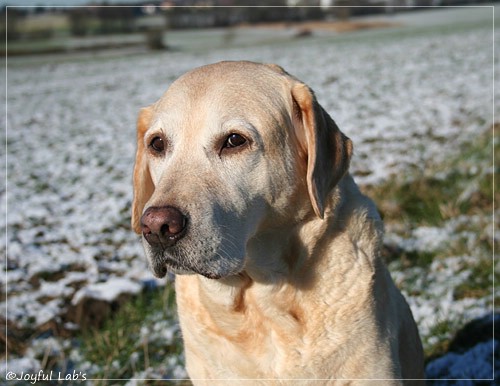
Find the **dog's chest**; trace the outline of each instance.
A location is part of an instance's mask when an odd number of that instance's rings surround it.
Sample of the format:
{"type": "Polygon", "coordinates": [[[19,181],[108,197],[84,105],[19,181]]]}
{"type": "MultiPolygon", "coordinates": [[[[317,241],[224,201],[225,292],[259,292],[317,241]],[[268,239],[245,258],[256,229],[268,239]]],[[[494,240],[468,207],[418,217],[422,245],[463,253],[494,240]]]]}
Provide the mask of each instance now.
{"type": "Polygon", "coordinates": [[[232,301],[225,304],[214,304],[193,277],[178,277],[176,284],[177,298],[181,327],[183,332],[188,370],[191,377],[201,361],[204,368],[197,371],[201,377],[269,377],[294,363],[304,362],[302,355],[306,328],[304,312],[299,305],[292,301],[284,302],[259,302],[254,291],[248,291],[243,295],[235,294],[232,301]],[[244,295],[245,299],[237,298],[244,295]]]}

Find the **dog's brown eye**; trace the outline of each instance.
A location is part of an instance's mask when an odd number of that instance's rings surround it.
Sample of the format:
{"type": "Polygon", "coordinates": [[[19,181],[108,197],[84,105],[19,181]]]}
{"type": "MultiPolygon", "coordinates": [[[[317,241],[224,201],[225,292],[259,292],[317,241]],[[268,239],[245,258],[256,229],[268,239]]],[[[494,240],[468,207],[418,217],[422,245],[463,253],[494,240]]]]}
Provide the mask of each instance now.
{"type": "Polygon", "coordinates": [[[233,133],[228,136],[224,145],[224,147],[229,148],[233,148],[238,147],[244,145],[247,141],[244,137],[238,134],[233,133]]]}
{"type": "Polygon", "coordinates": [[[162,153],[165,149],[165,146],[164,141],[161,137],[157,136],[152,139],[150,143],[150,147],[156,152],[158,153],[162,153]]]}

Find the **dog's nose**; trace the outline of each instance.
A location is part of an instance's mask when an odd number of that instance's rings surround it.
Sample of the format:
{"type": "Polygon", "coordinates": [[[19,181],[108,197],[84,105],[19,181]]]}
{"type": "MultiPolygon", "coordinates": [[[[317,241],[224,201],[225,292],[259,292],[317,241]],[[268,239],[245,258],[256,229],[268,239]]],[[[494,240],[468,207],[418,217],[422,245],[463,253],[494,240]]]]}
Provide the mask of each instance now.
{"type": "Polygon", "coordinates": [[[187,219],[179,209],[169,206],[164,207],[149,207],[144,213],[141,219],[141,224],[143,236],[151,246],[160,247],[168,247],[173,245],[184,236],[187,223],[187,219]]]}

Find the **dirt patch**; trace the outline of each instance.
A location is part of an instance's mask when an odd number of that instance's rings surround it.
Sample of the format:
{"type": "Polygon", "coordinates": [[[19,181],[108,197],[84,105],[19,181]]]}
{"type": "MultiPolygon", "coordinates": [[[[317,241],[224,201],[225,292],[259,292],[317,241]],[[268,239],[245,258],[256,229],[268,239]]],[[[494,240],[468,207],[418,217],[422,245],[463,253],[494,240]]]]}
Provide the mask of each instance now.
{"type": "Polygon", "coordinates": [[[403,25],[387,21],[357,21],[314,21],[296,22],[292,23],[288,22],[264,23],[256,24],[243,24],[237,27],[240,28],[256,28],[279,29],[294,29],[298,31],[328,31],[340,33],[369,29],[388,28],[399,27],[403,25]]]}

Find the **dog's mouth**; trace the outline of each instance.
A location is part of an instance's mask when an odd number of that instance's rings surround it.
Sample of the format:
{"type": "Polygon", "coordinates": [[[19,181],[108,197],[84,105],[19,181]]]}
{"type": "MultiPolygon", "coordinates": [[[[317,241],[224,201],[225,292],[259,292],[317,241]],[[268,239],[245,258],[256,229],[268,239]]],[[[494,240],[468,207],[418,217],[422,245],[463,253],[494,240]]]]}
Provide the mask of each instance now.
{"type": "Polygon", "coordinates": [[[156,257],[152,259],[150,265],[154,275],[159,278],[165,277],[168,272],[181,275],[188,275],[199,274],[207,278],[212,279],[221,279],[224,275],[209,271],[196,266],[192,266],[184,262],[182,263],[176,259],[172,257],[167,255],[167,256],[156,257]]]}
{"type": "Polygon", "coordinates": [[[186,264],[182,264],[175,259],[167,255],[157,255],[150,260],[151,264],[150,265],[154,275],[159,278],[163,278],[167,273],[169,271],[176,274],[191,274],[195,273],[193,270],[186,266],[186,264]]]}
{"type": "Polygon", "coordinates": [[[169,246],[153,246],[143,239],[143,243],[152,273],[159,278],[165,277],[168,272],[181,275],[189,275],[198,274],[210,279],[221,279],[225,277],[237,274],[244,269],[244,248],[234,248],[236,243],[218,243],[213,241],[214,237],[207,240],[200,237],[199,238],[179,240],[175,245],[169,246]]]}

